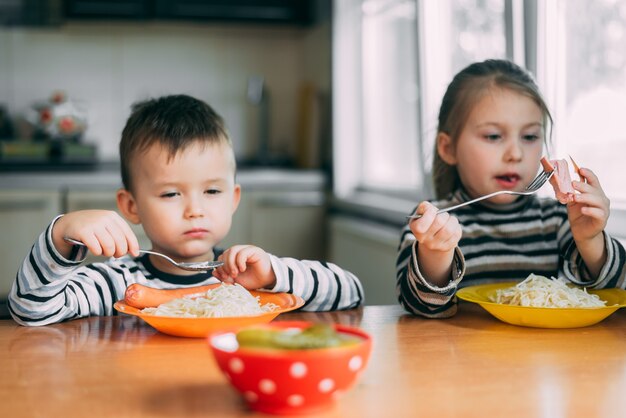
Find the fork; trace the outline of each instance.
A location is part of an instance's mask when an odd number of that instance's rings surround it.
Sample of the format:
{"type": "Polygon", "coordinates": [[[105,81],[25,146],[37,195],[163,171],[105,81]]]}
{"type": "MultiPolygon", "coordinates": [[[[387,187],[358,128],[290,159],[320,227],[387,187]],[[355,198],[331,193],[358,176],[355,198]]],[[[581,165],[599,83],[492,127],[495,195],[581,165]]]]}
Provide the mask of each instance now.
{"type": "MultiPolygon", "coordinates": [[[[459,204],[438,210],[437,214],[451,211],[474,203],[500,195],[506,194],[513,195],[531,195],[537,192],[554,174],[555,170],[549,172],[543,171],[533,179],[523,192],[518,192],[506,190],[497,191],[459,204]]],[[[422,217],[419,213],[405,217],[408,219],[418,219],[422,217]]]]}
{"type": "MultiPolygon", "coordinates": [[[[155,255],[161,257],[165,259],[172,264],[181,269],[189,271],[194,271],[198,272],[203,271],[208,271],[214,269],[223,265],[223,262],[219,261],[193,262],[177,262],[168,256],[164,254],[149,250],[140,249],[139,252],[144,253],[155,255]]],[[[68,237],[64,237],[65,241],[72,244],[82,246],[87,246],[82,242],[68,237]]]]}

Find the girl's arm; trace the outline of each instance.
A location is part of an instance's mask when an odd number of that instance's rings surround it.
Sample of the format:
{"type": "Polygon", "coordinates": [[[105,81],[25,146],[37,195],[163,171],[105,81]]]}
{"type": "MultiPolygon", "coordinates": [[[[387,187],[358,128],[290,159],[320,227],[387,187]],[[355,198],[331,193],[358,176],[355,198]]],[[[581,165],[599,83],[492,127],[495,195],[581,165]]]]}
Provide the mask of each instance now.
{"type": "Polygon", "coordinates": [[[396,267],[397,271],[397,277],[396,288],[399,301],[406,310],[416,315],[432,318],[445,318],[455,315],[457,308],[457,301],[455,297],[458,284],[464,275],[465,263],[462,253],[458,247],[454,249],[454,255],[451,267],[450,279],[444,286],[438,287],[430,283],[424,276],[421,270],[417,255],[419,244],[416,240],[414,235],[407,225],[402,232],[396,267]]]}
{"type": "Polygon", "coordinates": [[[429,283],[436,287],[441,287],[450,282],[453,265],[454,254],[462,235],[462,229],[456,217],[452,216],[448,213],[438,213],[438,208],[429,202],[422,202],[415,211],[422,217],[412,219],[409,223],[409,227],[419,245],[417,251],[417,262],[422,273],[429,283]]]}
{"type": "Polygon", "coordinates": [[[576,246],[589,272],[593,278],[598,278],[607,260],[607,247],[605,243],[604,230],[608,221],[610,202],[604,192],[596,175],[589,169],[581,168],[577,170],[581,181],[572,181],[572,187],[580,193],[573,195],[573,202],[567,205],[568,217],[576,246]]]}

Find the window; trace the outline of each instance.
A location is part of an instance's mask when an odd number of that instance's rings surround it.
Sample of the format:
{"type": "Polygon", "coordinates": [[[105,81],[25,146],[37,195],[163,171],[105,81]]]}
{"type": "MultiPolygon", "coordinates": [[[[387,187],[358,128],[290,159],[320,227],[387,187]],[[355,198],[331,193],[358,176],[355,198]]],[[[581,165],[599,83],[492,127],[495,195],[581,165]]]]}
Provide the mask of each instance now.
{"type": "Polygon", "coordinates": [[[416,188],[423,182],[421,169],[417,156],[419,155],[418,140],[419,124],[416,21],[416,2],[406,1],[368,1],[363,3],[362,11],[363,21],[361,39],[363,76],[362,81],[363,98],[362,107],[363,141],[363,150],[361,182],[372,187],[389,188],[407,187],[416,188]]]}
{"type": "MultiPolygon", "coordinates": [[[[506,0],[447,0],[445,1],[419,1],[421,17],[420,24],[421,29],[417,33],[421,40],[421,74],[420,78],[423,128],[418,139],[422,144],[422,152],[423,170],[429,180],[433,154],[439,108],[446,89],[455,74],[470,63],[490,58],[513,58],[515,52],[512,45],[512,30],[506,26],[507,18],[506,0]]],[[[432,197],[432,193],[426,188],[426,197],[432,197]]],[[[523,66],[525,62],[517,62],[523,66]]]]}
{"type": "Polygon", "coordinates": [[[622,124],[626,109],[626,20],[626,2],[613,0],[592,1],[578,0],[546,0],[539,8],[539,17],[543,25],[544,36],[547,41],[539,52],[538,62],[544,65],[538,69],[541,76],[539,81],[554,114],[555,124],[554,131],[555,155],[561,158],[569,154],[581,165],[591,168],[598,176],[605,192],[611,199],[613,206],[626,206],[626,188],[624,184],[624,156],[626,149],[626,133],[622,124]]]}
{"type": "Polygon", "coordinates": [[[626,190],[622,165],[626,147],[626,131],[620,126],[626,107],[626,1],[612,0],[336,0],[334,4],[333,36],[334,142],[334,192],[340,199],[369,192],[379,198],[379,207],[390,206],[385,200],[390,194],[413,202],[432,197],[430,174],[438,110],[446,87],[455,73],[470,63],[488,58],[508,58],[529,69],[535,76],[554,117],[552,157],[561,158],[571,155],[579,164],[594,169],[612,203],[609,231],[626,237],[626,190]]]}
{"type": "Polygon", "coordinates": [[[438,108],[446,86],[457,71],[474,61],[492,57],[507,57],[507,43],[505,27],[505,0],[461,0],[439,1],[391,0],[343,0],[335,2],[334,52],[335,96],[335,154],[336,160],[335,193],[346,196],[356,190],[373,190],[385,193],[400,191],[427,194],[430,187],[429,174],[436,130],[438,108]]]}

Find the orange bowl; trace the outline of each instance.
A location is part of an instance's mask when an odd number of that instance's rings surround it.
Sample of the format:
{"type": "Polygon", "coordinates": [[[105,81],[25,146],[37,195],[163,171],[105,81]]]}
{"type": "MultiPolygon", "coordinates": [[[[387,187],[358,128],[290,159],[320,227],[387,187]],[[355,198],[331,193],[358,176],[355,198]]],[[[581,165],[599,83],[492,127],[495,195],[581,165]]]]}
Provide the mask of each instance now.
{"type": "Polygon", "coordinates": [[[258,297],[261,304],[273,303],[277,305],[278,309],[257,315],[232,317],[222,317],[212,318],[202,317],[198,318],[178,317],[168,317],[144,313],[140,310],[127,304],[122,300],[115,303],[113,308],[122,313],[137,316],[160,332],[173,336],[203,338],[214,332],[251,325],[267,323],[280,314],[297,309],[304,305],[304,301],[301,297],[287,293],[275,293],[256,291],[249,291],[253,296],[258,297]]]}
{"type": "MultiPolygon", "coordinates": [[[[362,341],[354,345],[340,347],[294,350],[284,349],[239,347],[236,338],[236,332],[224,332],[214,334],[208,337],[209,345],[219,367],[233,387],[240,392],[250,409],[265,413],[285,415],[293,414],[314,413],[331,407],[335,399],[353,386],[367,365],[372,347],[372,339],[368,334],[357,328],[336,324],[335,331],[357,337],[362,341]]],[[[304,329],[314,324],[311,322],[297,321],[280,321],[262,326],[273,329],[304,329]]]]}

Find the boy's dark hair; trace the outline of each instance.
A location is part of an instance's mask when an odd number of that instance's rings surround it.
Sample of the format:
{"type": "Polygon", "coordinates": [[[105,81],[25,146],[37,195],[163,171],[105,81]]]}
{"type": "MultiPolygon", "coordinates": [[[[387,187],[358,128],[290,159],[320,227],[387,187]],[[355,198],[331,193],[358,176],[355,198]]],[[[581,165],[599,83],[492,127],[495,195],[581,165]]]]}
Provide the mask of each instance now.
{"type": "MultiPolygon", "coordinates": [[[[511,90],[528,97],[535,102],[542,111],[544,116],[544,128],[547,133],[552,123],[552,117],[535,81],[529,72],[511,61],[496,59],[489,59],[482,62],[473,63],[457,73],[447,88],[443,98],[439,113],[437,134],[442,132],[450,136],[452,141],[456,141],[461,133],[472,109],[475,105],[490,89],[499,88],[511,90]]],[[[435,146],[432,173],[436,198],[441,200],[461,186],[460,181],[456,167],[446,164],[439,155],[437,149],[437,140],[435,146]]],[[[549,135],[546,135],[546,146],[549,135]]]]}
{"type": "Polygon", "coordinates": [[[144,101],[133,104],[131,113],[123,130],[119,147],[121,166],[121,172],[122,182],[125,189],[131,190],[132,182],[130,171],[133,157],[138,153],[145,151],[152,145],[159,144],[169,151],[170,158],[174,157],[178,151],[182,150],[196,141],[204,142],[208,144],[223,144],[232,145],[222,117],[218,114],[206,103],[187,95],[170,95],[144,101]]]}

